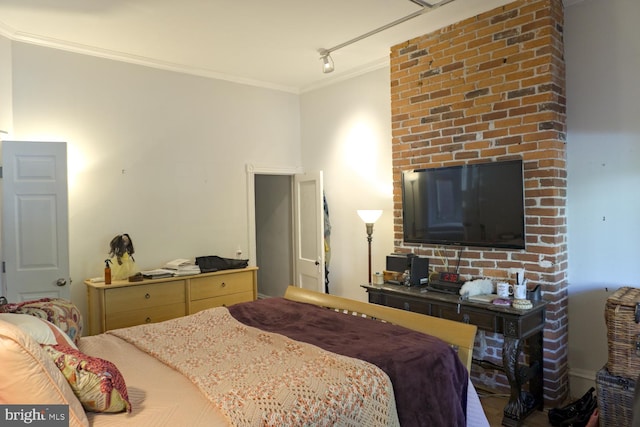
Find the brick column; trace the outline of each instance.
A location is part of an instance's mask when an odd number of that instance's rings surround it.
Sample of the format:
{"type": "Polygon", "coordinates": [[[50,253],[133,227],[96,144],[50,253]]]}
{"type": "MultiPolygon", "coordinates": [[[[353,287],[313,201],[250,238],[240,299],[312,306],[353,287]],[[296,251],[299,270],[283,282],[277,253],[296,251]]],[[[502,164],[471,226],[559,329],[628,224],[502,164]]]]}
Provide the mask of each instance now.
{"type": "MultiPolygon", "coordinates": [[[[524,268],[530,286],[541,285],[543,298],[549,302],[544,335],[544,383],[546,404],[556,406],[568,396],[567,344],[568,340],[565,121],[565,70],[563,54],[563,6],[561,0],[521,0],[394,46],[391,50],[391,89],[395,251],[411,252],[431,258],[431,265],[443,266],[436,246],[404,244],[402,225],[401,174],[406,170],[522,158],[525,170],[526,250],[509,250],[464,248],[459,271],[465,278],[486,277],[494,279],[506,279],[509,268],[524,268]]],[[[480,333],[477,338],[476,356],[501,364],[501,338],[480,333]]],[[[497,388],[508,388],[506,379],[502,373],[474,368],[472,374],[475,380],[497,388]]],[[[447,248],[443,253],[450,261],[456,258],[458,248],[447,248]]]]}

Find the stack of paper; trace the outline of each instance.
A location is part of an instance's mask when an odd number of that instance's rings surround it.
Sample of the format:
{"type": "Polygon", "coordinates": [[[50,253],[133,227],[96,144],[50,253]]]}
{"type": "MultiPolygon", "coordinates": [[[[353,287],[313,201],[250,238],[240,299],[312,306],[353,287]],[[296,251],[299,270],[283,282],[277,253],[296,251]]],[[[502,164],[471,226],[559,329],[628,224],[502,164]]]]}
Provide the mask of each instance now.
{"type": "Polygon", "coordinates": [[[152,270],[144,271],[141,272],[144,278],[151,279],[157,279],[161,278],[172,277],[174,276],[174,272],[170,270],[164,269],[156,269],[152,270]]]}
{"type": "Polygon", "coordinates": [[[167,263],[163,268],[172,272],[174,276],[183,276],[199,274],[201,273],[200,267],[189,260],[185,259],[177,259],[167,263]]]}

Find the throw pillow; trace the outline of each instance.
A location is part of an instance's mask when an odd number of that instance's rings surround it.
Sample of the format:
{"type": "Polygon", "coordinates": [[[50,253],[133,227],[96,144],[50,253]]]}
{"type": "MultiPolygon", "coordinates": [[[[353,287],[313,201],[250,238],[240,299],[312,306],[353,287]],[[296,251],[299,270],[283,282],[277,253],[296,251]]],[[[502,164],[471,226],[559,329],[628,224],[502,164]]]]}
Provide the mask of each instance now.
{"type": "Polygon", "coordinates": [[[120,412],[124,411],[131,412],[131,406],[128,396],[126,385],[123,376],[114,364],[106,360],[89,356],[76,349],[63,345],[46,345],[42,348],[47,352],[68,382],[71,388],[86,410],[96,412],[120,412]]]}
{"type": "Polygon", "coordinates": [[[66,345],[77,348],[74,342],[63,332],[55,325],[43,319],[27,314],[5,313],[0,313],[0,320],[13,324],[29,335],[40,344],[54,345],[59,344],[66,345]]]}
{"type": "Polygon", "coordinates": [[[57,326],[71,338],[77,346],[82,333],[83,323],[82,316],[79,309],[74,304],[67,300],[59,298],[42,298],[42,299],[26,301],[18,303],[11,303],[0,306],[0,313],[16,313],[29,314],[49,321],[57,326]]]}

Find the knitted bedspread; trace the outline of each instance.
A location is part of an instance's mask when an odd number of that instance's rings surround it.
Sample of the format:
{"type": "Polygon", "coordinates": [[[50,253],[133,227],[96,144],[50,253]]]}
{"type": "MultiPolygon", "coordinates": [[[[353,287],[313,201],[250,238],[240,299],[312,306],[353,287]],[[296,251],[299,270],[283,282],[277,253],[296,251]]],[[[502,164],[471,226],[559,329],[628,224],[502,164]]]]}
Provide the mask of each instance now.
{"type": "Polygon", "coordinates": [[[220,408],[233,426],[326,426],[330,425],[353,426],[399,426],[391,381],[384,372],[370,363],[325,351],[318,347],[244,325],[233,318],[225,307],[220,307],[202,311],[193,315],[164,322],[116,330],[108,332],[131,343],[180,372],[192,381],[213,404],[220,408]]]}

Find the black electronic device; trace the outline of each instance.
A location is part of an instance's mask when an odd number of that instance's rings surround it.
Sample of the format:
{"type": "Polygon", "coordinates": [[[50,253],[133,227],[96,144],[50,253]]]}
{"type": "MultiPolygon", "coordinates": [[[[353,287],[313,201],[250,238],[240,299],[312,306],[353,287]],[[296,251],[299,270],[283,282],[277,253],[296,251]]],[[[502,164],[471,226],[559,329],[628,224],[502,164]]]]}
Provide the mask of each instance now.
{"type": "Polygon", "coordinates": [[[460,289],[464,283],[464,281],[461,281],[458,273],[446,272],[442,272],[438,274],[438,279],[433,279],[429,281],[428,289],[440,292],[455,294],[459,294],[460,289]]]}
{"type": "Polygon", "coordinates": [[[416,256],[412,253],[408,254],[391,254],[386,257],[386,270],[394,272],[403,273],[411,268],[411,259],[416,256]]]}
{"type": "Polygon", "coordinates": [[[515,160],[425,169],[404,172],[402,178],[403,239],[407,243],[424,243],[428,244],[525,249],[525,239],[523,165],[522,160],[515,160]]]}
{"type": "Polygon", "coordinates": [[[422,284],[425,284],[423,280],[429,277],[429,258],[425,258],[416,256],[416,257],[411,258],[410,275],[409,281],[411,286],[418,286],[422,284]]]}

